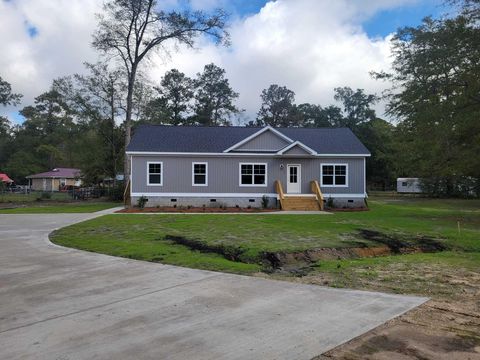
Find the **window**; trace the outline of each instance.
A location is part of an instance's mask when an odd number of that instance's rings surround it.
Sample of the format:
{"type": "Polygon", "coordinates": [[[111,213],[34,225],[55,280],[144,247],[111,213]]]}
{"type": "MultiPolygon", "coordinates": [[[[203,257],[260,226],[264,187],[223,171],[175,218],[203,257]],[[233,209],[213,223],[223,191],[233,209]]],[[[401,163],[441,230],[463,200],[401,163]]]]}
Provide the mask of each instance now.
{"type": "Polygon", "coordinates": [[[267,164],[251,163],[240,163],[240,186],[267,186],[267,176],[266,174],[267,164]]]}
{"type": "Polygon", "coordinates": [[[328,186],[333,187],[337,186],[344,187],[348,186],[347,179],[347,164],[323,164],[321,168],[322,169],[321,174],[321,186],[328,186]]]}
{"type": "Polygon", "coordinates": [[[207,169],[207,163],[192,163],[192,186],[207,186],[208,184],[207,169]]]}
{"type": "Polygon", "coordinates": [[[147,177],[147,181],[148,185],[157,185],[162,186],[163,184],[163,163],[159,162],[148,162],[147,165],[148,173],[147,177]]]}

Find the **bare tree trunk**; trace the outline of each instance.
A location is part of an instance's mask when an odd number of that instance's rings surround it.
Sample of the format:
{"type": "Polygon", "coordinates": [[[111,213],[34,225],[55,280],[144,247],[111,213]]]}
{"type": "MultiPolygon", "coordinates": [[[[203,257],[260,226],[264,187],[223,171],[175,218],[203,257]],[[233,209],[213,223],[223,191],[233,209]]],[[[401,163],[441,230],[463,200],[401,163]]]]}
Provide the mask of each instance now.
{"type": "Polygon", "coordinates": [[[111,107],[111,139],[110,143],[112,155],[112,161],[113,183],[113,188],[116,189],[117,163],[116,165],[117,158],[115,140],[115,103],[113,87],[112,86],[111,99],[110,97],[111,107]]]}
{"type": "MultiPolygon", "coordinates": [[[[131,125],[133,105],[133,95],[137,66],[134,64],[132,67],[131,72],[129,77],[128,86],[127,101],[126,108],[125,131],[125,151],[130,142],[131,138],[131,125]]],[[[126,154],[124,161],[124,171],[125,181],[129,181],[131,172],[129,159],[126,154]]]]}

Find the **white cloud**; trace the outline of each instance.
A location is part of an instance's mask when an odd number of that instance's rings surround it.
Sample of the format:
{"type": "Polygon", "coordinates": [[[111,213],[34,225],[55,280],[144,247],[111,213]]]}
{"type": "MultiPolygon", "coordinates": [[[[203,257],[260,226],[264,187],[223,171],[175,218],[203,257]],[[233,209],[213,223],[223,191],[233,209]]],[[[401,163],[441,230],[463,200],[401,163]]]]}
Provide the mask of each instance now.
{"type": "MultiPolygon", "coordinates": [[[[170,59],[154,58],[148,71],[157,82],[165,71],[175,67],[191,76],[202,70],[206,63],[213,62],[225,68],[234,89],[240,93],[239,106],[245,109],[249,116],[254,117],[260,105],[259,95],[261,90],[273,83],[287,86],[296,92],[297,103],[309,102],[327,105],[333,102],[333,88],[337,86],[349,86],[353,88],[363,88],[368,92],[381,92],[386,85],[370,78],[368,71],[388,68],[390,64],[389,38],[370,39],[362,29],[361,22],[383,9],[409,4],[415,0],[376,0],[367,2],[352,0],[279,0],[267,3],[259,13],[247,17],[234,19],[231,26],[232,46],[227,49],[215,46],[205,40],[199,42],[197,49],[183,49],[178,53],[173,53],[170,59]]],[[[95,13],[101,9],[101,0],[12,0],[8,2],[0,0],[0,75],[13,84],[14,90],[25,95],[23,105],[31,103],[34,97],[47,90],[53,78],[83,71],[83,61],[93,61],[96,55],[90,45],[91,35],[95,28],[95,13]],[[26,23],[38,28],[38,36],[32,38],[28,36],[26,23]]],[[[192,5],[198,8],[209,8],[221,5],[223,0],[192,0],[192,5]]]]}

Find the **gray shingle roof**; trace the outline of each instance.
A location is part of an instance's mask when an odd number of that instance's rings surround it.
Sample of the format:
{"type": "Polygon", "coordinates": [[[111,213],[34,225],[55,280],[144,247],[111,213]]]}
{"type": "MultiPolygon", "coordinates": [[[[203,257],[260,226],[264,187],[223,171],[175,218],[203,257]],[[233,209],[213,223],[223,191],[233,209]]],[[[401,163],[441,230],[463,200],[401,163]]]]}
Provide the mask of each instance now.
{"type": "MultiPolygon", "coordinates": [[[[131,141],[126,151],[157,152],[183,152],[220,153],[251,135],[259,131],[260,127],[210,127],[188,126],[141,125],[136,128],[131,141]]],[[[299,141],[320,154],[369,154],[368,150],[348,128],[275,128],[281,133],[295,141],[299,141]]]]}

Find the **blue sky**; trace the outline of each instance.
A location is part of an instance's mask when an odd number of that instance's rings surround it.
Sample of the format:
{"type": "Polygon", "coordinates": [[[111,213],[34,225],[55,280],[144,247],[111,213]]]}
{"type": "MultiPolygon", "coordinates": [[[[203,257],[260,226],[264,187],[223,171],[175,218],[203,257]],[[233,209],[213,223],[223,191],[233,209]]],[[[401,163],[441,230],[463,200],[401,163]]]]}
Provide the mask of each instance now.
{"type": "Polygon", "coordinates": [[[432,16],[436,17],[442,13],[444,9],[439,1],[423,0],[416,4],[378,12],[374,17],[363,23],[363,27],[370,37],[385,36],[395,31],[400,27],[411,26],[415,26],[420,24],[423,18],[427,16],[432,16]]]}

